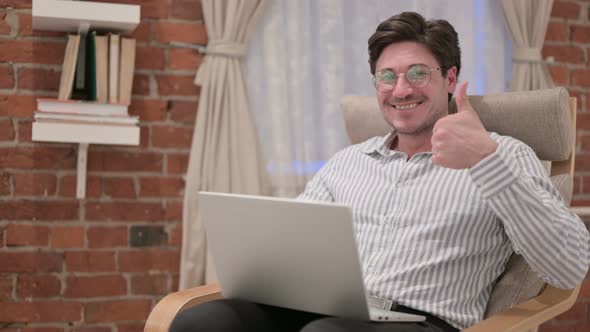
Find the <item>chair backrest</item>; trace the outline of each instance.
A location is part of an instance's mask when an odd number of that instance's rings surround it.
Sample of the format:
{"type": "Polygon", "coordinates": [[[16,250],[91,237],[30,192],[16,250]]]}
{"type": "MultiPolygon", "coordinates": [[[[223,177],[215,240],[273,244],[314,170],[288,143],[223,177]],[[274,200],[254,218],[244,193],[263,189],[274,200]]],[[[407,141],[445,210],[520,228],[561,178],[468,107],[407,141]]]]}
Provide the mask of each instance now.
{"type": "MultiPolygon", "coordinates": [[[[474,96],[469,96],[470,101],[487,130],[516,138],[530,146],[541,160],[548,161],[551,180],[569,206],[573,190],[573,176],[575,156],[575,135],[576,103],[574,98],[569,98],[566,88],[555,88],[553,89],[474,96]]],[[[500,310],[510,307],[539,294],[545,284],[528,265],[521,256],[514,254],[509,261],[503,274],[496,282],[488,303],[485,316],[489,316],[500,310]]],[[[372,137],[386,135],[392,128],[384,121],[375,96],[344,96],[341,100],[341,106],[344,116],[347,132],[354,145],[372,137]]],[[[451,113],[456,113],[456,104],[452,99],[448,106],[451,113]]]]}

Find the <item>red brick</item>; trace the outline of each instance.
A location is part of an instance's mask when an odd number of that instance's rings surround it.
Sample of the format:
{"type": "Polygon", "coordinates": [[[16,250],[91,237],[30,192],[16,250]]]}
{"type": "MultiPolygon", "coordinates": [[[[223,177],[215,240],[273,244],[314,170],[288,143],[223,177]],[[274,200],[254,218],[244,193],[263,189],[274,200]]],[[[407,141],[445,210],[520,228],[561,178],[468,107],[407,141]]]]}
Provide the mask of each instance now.
{"type": "Polygon", "coordinates": [[[163,155],[159,153],[145,152],[132,152],[116,151],[106,150],[108,151],[89,152],[88,161],[88,171],[95,171],[122,172],[161,172],[163,169],[163,155]]]}
{"type": "Polygon", "coordinates": [[[86,202],[86,220],[91,221],[162,221],[164,216],[163,209],[161,203],[131,202],[103,202],[99,203],[91,202],[86,202]]]}
{"type": "Polygon", "coordinates": [[[101,276],[84,276],[68,277],[66,281],[67,286],[65,290],[64,297],[69,298],[92,297],[113,296],[121,296],[126,294],[127,290],[127,281],[120,275],[103,275],[101,276]]]}
{"type": "Polygon", "coordinates": [[[18,89],[42,90],[57,91],[59,85],[61,72],[55,70],[39,68],[20,68],[17,73],[18,79],[18,89]]]}
{"type": "Polygon", "coordinates": [[[51,169],[53,170],[58,169],[62,170],[69,169],[74,169],[77,159],[77,155],[72,147],[66,148],[48,147],[44,145],[40,145],[35,147],[8,147],[0,148],[0,168],[36,169],[34,170],[51,169]]]}
{"type": "Polygon", "coordinates": [[[561,22],[549,22],[546,33],[545,40],[552,41],[564,41],[564,42],[568,40],[568,33],[566,24],[565,24],[561,22]]]}
{"type": "Polygon", "coordinates": [[[190,49],[184,49],[172,48],[169,50],[168,61],[168,68],[175,70],[192,70],[196,71],[202,62],[204,57],[196,50],[190,49]]]}
{"type": "Polygon", "coordinates": [[[132,276],[131,281],[131,293],[134,295],[164,295],[169,294],[170,290],[168,286],[169,282],[168,276],[164,274],[148,275],[143,274],[141,275],[136,275],[132,276]]]}
{"type": "Polygon", "coordinates": [[[576,86],[589,87],[590,87],[590,69],[577,69],[572,71],[572,85],[576,86]]]}
{"type": "Polygon", "coordinates": [[[132,321],[145,320],[149,314],[151,307],[151,300],[122,300],[120,301],[96,302],[91,302],[86,305],[84,315],[86,323],[103,322],[132,321]]]}
{"type": "Polygon", "coordinates": [[[171,12],[171,16],[175,18],[188,20],[195,21],[199,20],[203,20],[202,8],[200,0],[172,0],[171,12]]]}
{"type": "Polygon", "coordinates": [[[146,126],[141,126],[140,129],[140,140],[139,149],[142,150],[148,150],[150,146],[150,139],[151,135],[150,131],[150,127],[146,126]]]}
{"type": "Polygon", "coordinates": [[[170,120],[177,122],[189,124],[194,126],[198,107],[198,102],[188,101],[172,101],[171,106],[169,111],[170,113],[170,120]]]}
{"type": "Polygon", "coordinates": [[[167,178],[161,177],[149,178],[142,177],[140,180],[140,193],[139,193],[141,197],[178,197],[182,194],[184,187],[184,182],[182,178],[167,178]]]}
{"type": "Polygon", "coordinates": [[[144,330],[144,324],[141,324],[134,323],[130,324],[123,324],[117,325],[117,332],[143,332],[144,330]]]}
{"type": "Polygon", "coordinates": [[[114,252],[96,251],[83,251],[79,252],[65,252],[65,267],[68,272],[110,272],[115,271],[116,267],[115,262],[115,256],[114,252]]]}
{"type": "Polygon", "coordinates": [[[191,44],[207,45],[207,35],[204,23],[182,23],[160,22],[155,25],[156,42],[167,44],[173,41],[191,44]]]}
{"type": "Polygon", "coordinates": [[[573,25],[569,28],[571,28],[572,41],[582,43],[590,43],[590,26],[586,25],[573,25]]]}
{"type": "Polygon", "coordinates": [[[561,1],[557,0],[559,1],[554,1],[551,14],[552,17],[556,17],[574,19],[578,18],[580,15],[580,5],[574,2],[568,1],[561,1]]]}
{"type": "Polygon", "coordinates": [[[128,243],[128,234],[127,227],[92,227],[87,230],[88,242],[88,248],[107,248],[126,247],[128,243]]]}
{"type": "Polygon", "coordinates": [[[165,220],[168,221],[181,221],[182,219],[182,213],[183,209],[182,202],[174,202],[168,201],[166,204],[165,220]]]}
{"type": "Polygon", "coordinates": [[[148,47],[138,46],[136,49],[136,69],[164,69],[165,65],[165,54],[163,48],[155,47],[148,47]]]}
{"type": "Polygon", "coordinates": [[[151,122],[164,121],[166,114],[166,103],[164,100],[150,99],[134,99],[131,104],[129,108],[129,114],[139,116],[141,122],[151,122]]]}
{"type": "Polygon", "coordinates": [[[34,302],[0,303],[0,322],[21,322],[25,323],[38,322],[76,322],[81,320],[81,315],[83,307],[81,303],[60,301],[44,301],[42,302],[34,302]]]}
{"type": "Polygon", "coordinates": [[[0,275],[0,302],[11,301],[13,300],[13,294],[12,296],[14,285],[14,278],[10,275],[0,275]]]}
{"type": "Polygon", "coordinates": [[[166,169],[169,174],[186,174],[187,170],[189,158],[188,154],[167,154],[167,165],[166,169]]]}
{"type": "Polygon", "coordinates": [[[135,73],[134,76],[133,81],[132,94],[135,95],[147,96],[150,95],[150,79],[148,75],[135,73]]]}
{"type": "Polygon", "coordinates": [[[0,116],[7,116],[22,117],[31,118],[33,114],[37,107],[37,96],[29,95],[0,95],[0,116]]]}
{"type": "Polygon", "coordinates": [[[151,25],[149,21],[142,20],[136,28],[131,35],[131,37],[136,39],[137,43],[146,43],[150,41],[151,32],[150,29],[151,25]]]}
{"type": "Polygon", "coordinates": [[[571,322],[567,322],[551,320],[543,324],[539,328],[539,332],[588,332],[590,329],[590,321],[571,322]]]}
{"type": "Polygon", "coordinates": [[[0,66],[0,77],[3,79],[0,79],[0,89],[10,89],[14,88],[15,84],[14,74],[12,66],[0,66]]]}
{"type": "Polygon", "coordinates": [[[169,232],[169,245],[172,246],[176,247],[180,247],[180,246],[182,242],[182,227],[181,223],[179,223],[173,227],[169,232]]]}
{"type": "Polygon", "coordinates": [[[13,124],[11,120],[12,119],[3,119],[1,120],[0,121],[0,141],[13,141],[15,138],[15,132],[13,124]]]}
{"type": "Polygon", "coordinates": [[[137,272],[160,271],[165,271],[176,272],[179,268],[179,264],[180,252],[177,250],[172,251],[168,250],[144,250],[138,251],[121,251],[118,253],[119,269],[123,272],[137,272]]]}
{"type": "Polygon", "coordinates": [[[24,246],[43,247],[48,245],[49,237],[50,232],[49,227],[45,226],[31,225],[27,225],[9,224],[6,229],[6,245],[11,246],[24,246]]]}
{"type": "Polygon", "coordinates": [[[56,190],[57,178],[55,174],[37,173],[22,173],[13,175],[15,187],[15,196],[51,196],[55,195],[56,190]]]}
{"type": "Polygon", "coordinates": [[[7,173],[0,173],[0,196],[6,195],[10,195],[11,193],[11,175],[7,173]]]}
{"type": "Polygon", "coordinates": [[[18,120],[17,122],[18,134],[18,142],[21,143],[31,143],[32,141],[32,121],[30,120],[18,120]]]}
{"type": "Polygon", "coordinates": [[[57,253],[35,252],[0,252],[0,272],[60,272],[62,269],[63,255],[57,253]]]}
{"type": "Polygon", "coordinates": [[[85,231],[84,227],[80,226],[64,226],[62,227],[56,227],[52,228],[51,235],[51,248],[80,248],[84,247],[85,231]]]}
{"type": "Polygon", "coordinates": [[[158,75],[156,76],[158,87],[158,92],[160,96],[194,96],[198,95],[200,90],[198,86],[194,84],[194,76],[192,75],[189,76],[185,75],[158,75]]]}
{"type": "Polygon", "coordinates": [[[38,298],[59,296],[61,289],[61,281],[54,275],[19,275],[17,287],[17,296],[21,298],[27,298],[31,297],[38,298]]]}
{"type": "Polygon", "coordinates": [[[193,127],[183,127],[161,126],[153,126],[152,129],[152,144],[154,147],[165,148],[183,148],[190,149],[192,140],[193,131],[193,127]]]}
{"type": "MultiPolygon", "coordinates": [[[[67,175],[60,178],[60,183],[59,196],[64,197],[75,197],[77,188],[77,175],[67,175]]],[[[86,198],[97,198],[101,196],[102,192],[102,178],[95,176],[88,176],[86,179],[86,198]]]]}
{"type": "Polygon", "coordinates": [[[63,201],[45,200],[41,201],[21,200],[16,200],[14,201],[0,201],[0,219],[41,220],[77,220],[79,217],[79,212],[78,203],[74,201],[63,201]]]}
{"type": "Polygon", "coordinates": [[[549,65],[548,68],[552,78],[555,84],[561,86],[567,86],[569,83],[569,69],[566,67],[549,65]]]}
{"type": "Polygon", "coordinates": [[[65,38],[63,42],[47,42],[28,40],[8,40],[0,40],[0,48],[3,52],[0,52],[0,62],[30,63],[39,64],[62,64],[65,47],[65,38]]]}
{"type": "Polygon", "coordinates": [[[136,198],[137,196],[135,189],[134,179],[130,178],[104,178],[104,194],[109,197],[116,198],[136,198]]]}
{"type": "Polygon", "coordinates": [[[30,9],[31,7],[31,3],[33,3],[29,0],[0,0],[0,7],[10,7],[18,9],[30,9]]]}
{"type": "Polygon", "coordinates": [[[575,63],[584,63],[584,53],[583,49],[577,46],[569,45],[544,45],[542,52],[543,58],[546,58],[550,56],[554,57],[556,62],[575,63]]]}

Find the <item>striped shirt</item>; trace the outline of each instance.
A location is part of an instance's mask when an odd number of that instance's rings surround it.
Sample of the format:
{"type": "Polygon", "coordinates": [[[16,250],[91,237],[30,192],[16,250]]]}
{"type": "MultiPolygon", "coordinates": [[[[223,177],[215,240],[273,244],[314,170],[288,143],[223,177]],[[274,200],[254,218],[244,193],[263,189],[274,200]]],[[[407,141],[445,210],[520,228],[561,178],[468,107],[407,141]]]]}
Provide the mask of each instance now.
{"type": "Polygon", "coordinates": [[[589,253],[590,241],[587,229],[580,219],[567,208],[532,149],[516,139],[491,133],[491,137],[499,143],[498,150],[470,169],[456,170],[433,165],[430,152],[418,153],[408,160],[406,154],[388,149],[396,133],[382,137],[376,137],[338,152],[309,182],[299,199],[336,202],[350,206],[353,212],[354,226],[368,295],[394,300],[400,304],[430,313],[461,329],[473,325],[482,319],[494,282],[500,275],[513,252],[521,254],[533,269],[548,283],[561,288],[573,288],[584,279],[590,260],[589,253]]]}

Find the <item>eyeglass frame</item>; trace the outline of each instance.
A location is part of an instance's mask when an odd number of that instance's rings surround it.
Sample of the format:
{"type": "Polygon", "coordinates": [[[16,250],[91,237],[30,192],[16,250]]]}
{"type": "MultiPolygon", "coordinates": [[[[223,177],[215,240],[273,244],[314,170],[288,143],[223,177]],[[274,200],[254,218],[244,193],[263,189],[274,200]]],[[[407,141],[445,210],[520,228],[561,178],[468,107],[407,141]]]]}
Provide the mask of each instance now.
{"type": "Polygon", "coordinates": [[[411,86],[417,88],[421,88],[429,84],[431,80],[432,76],[432,72],[442,70],[445,68],[441,66],[435,68],[431,68],[425,64],[417,63],[419,64],[414,64],[410,65],[408,71],[404,73],[397,74],[390,69],[386,68],[379,70],[375,74],[371,76],[373,84],[376,90],[380,92],[388,92],[394,90],[399,78],[404,75],[407,83],[411,86]],[[422,85],[416,86],[410,82],[407,78],[407,74],[413,66],[425,66],[428,70],[428,81],[422,85]],[[376,74],[385,70],[392,72],[396,77],[392,85],[386,84],[392,88],[383,91],[377,88],[377,79],[376,74]]]}

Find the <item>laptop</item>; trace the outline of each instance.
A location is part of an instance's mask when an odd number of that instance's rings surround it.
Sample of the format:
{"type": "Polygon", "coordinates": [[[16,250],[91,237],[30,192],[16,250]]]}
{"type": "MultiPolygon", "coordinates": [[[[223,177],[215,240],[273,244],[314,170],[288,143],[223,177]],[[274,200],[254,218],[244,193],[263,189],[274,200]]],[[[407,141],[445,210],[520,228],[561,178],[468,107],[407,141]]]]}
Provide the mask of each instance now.
{"type": "Polygon", "coordinates": [[[331,203],[312,202],[272,197],[204,192],[199,192],[199,208],[207,236],[209,248],[224,297],[247,300],[258,303],[327,315],[374,321],[424,321],[424,316],[385,310],[369,306],[370,297],[366,295],[353,227],[352,214],[349,207],[331,203]]]}

